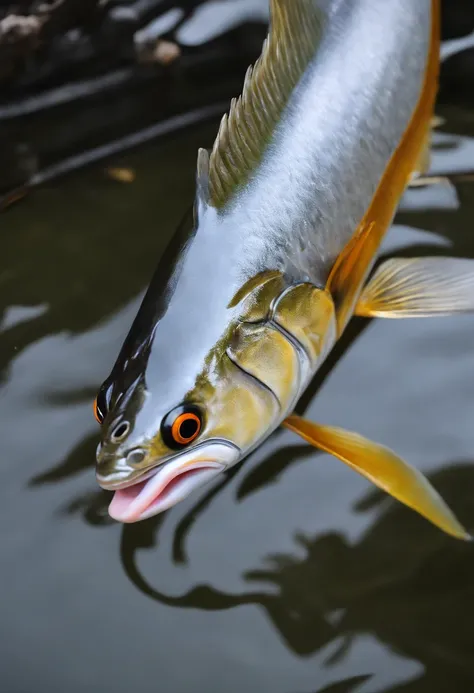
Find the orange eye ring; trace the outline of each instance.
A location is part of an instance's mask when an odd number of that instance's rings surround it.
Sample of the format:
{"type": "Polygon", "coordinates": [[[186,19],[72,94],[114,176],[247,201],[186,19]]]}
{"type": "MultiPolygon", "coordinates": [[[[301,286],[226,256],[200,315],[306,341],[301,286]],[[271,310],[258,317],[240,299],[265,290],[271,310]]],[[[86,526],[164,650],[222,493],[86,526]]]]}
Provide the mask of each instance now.
{"type": "Polygon", "coordinates": [[[97,422],[100,424],[102,423],[102,419],[99,416],[97,403],[97,399],[96,397],[93,403],[93,410],[94,416],[97,422]]]}
{"type": "Polygon", "coordinates": [[[98,401],[98,397],[100,396],[97,396],[94,401],[93,404],[93,410],[94,416],[97,422],[98,422],[101,426],[104,420],[105,416],[103,412],[102,407],[99,406],[98,401]]]}
{"type": "Polygon", "coordinates": [[[94,416],[97,422],[101,425],[104,421],[106,417],[109,406],[111,385],[107,380],[101,386],[95,399],[93,403],[93,408],[94,416]]]}
{"type": "Polygon", "coordinates": [[[201,418],[195,413],[190,411],[186,411],[177,416],[172,425],[171,430],[171,435],[175,443],[182,445],[186,445],[194,441],[200,433],[201,427],[201,418]]]}
{"type": "Polygon", "coordinates": [[[185,403],[176,407],[167,414],[163,419],[161,423],[161,432],[164,443],[171,449],[180,449],[192,443],[199,435],[202,429],[203,423],[203,416],[199,407],[191,403],[185,403]]]}

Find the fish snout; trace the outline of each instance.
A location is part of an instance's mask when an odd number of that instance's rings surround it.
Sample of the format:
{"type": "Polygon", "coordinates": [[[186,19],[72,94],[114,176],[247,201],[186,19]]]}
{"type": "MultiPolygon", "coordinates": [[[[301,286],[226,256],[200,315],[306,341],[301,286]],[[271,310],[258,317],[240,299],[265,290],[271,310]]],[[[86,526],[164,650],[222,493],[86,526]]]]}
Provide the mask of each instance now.
{"type": "Polygon", "coordinates": [[[145,449],[136,447],[126,451],[111,450],[106,446],[99,445],[97,449],[96,458],[96,475],[98,483],[102,488],[109,489],[115,489],[120,487],[124,484],[132,483],[135,478],[143,475],[144,471],[143,465],[146,461],[147,453],[145,449]]]}

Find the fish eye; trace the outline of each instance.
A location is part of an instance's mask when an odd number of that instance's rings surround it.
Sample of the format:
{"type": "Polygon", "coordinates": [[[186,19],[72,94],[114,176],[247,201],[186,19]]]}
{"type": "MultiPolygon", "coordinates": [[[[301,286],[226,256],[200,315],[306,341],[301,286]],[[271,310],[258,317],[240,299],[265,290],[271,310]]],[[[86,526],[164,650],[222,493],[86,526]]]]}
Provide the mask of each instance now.
{"type": "Polygon", "coordinates": [[[126,436],[130,430],[130,423],[127,421],[123,421],[118,424],[112,432],[111,436],[112,442],[118,442],[122,440],[126,436]]]}
{"type": "Polygon", "coordinates": [[[193,442],[198,436],[202,427],[202,416],[200,410],[195,405],[182,405],[169,412],[162,422],[162,434],[164,442],[171,448],[181,448],[193,442]]]}
{"type": "Polygon", "coordinates": [[[102,424],[107,414],[108,406],[107,396],[107,392],[104,386],[102,386],[99,391],[93,403],[93,409],[95,418],[98,423],[102,424]]]}
{"type": "Polygon", "coordinates": [[[94,416],[96,420],[99,424],[102,424],[104,420],[105,416],[104,412],[101,409],[98,402],[99,396],[97,396],[94,401],[93,404],[93,408],[94,416]]]}

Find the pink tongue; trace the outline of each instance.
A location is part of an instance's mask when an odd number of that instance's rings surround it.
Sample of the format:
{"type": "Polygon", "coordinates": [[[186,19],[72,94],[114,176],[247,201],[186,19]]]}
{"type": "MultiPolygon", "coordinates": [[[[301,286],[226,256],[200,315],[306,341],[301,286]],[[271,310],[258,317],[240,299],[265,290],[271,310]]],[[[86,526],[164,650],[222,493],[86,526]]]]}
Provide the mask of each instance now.
{"type": "Polygon", "coordinates": [[[109,506],[109,514],[115,519],[121,521],[129,521],[133,522],[138,520],[144,511],[167,499],[172,491],[190,477],[203,475],[204,468],[190,469],[169,479],[165,486],[158,490],[155,498],[149,498],[145,504],[135,510],[130,514],[130,508],[141,492],[148,483],[152,483],[153,477],[142,482],[137,483],[129,487],[116,491],[112,500],[109,506]]]}
{"type": "Polygon", "coordinates": [[[143,481],[121,490],[117,490],[114,494],[113,498],[109,506],[109,510],[115,515],[119,516],[123,515],[147,483],[147,481],[143,481]]]}

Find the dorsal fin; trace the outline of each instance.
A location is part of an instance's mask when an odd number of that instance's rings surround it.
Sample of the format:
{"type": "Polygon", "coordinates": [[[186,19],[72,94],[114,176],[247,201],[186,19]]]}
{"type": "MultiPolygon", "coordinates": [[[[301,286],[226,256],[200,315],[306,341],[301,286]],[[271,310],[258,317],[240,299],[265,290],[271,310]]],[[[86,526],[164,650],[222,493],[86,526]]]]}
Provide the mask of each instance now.
{"type": "Polygon", "coordinates": [[[201,215],[209,203],[209,154],[207,150],[201,147],[198,151],[196,182],[196,191],[195,212],[198,218],[201,215]]]}
{"type": "Polygon", "coordinates": [[[224,115],[210,156],[209,177],[209,203],[216,207],[223,207],[237,187],[245,183],[252,171],[258,164],[291,93],[301,77],[316,49],[321,32],[322,14],[317,5],[317,0],[270,0],[270,28],[260,56],[254,66],[247,70],[241,97],[232,100],[229,114],[224,115]]]}

